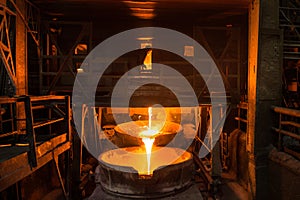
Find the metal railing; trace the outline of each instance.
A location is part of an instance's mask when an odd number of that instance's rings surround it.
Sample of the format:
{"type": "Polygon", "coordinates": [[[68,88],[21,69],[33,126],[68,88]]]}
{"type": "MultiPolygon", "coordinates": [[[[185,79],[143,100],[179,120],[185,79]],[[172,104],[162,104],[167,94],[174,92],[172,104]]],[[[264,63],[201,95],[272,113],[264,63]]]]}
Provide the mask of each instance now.
{"type": "Polygon", "coordinates": [[[248,121],[247,116],[248,104],[245,102],[243,102],[237,105],[238,110],[237,117],[235,117],[235,120],[239,121],[238,122],[238,129],[246,133],[247,131],[247,125],[248,121]]]}
{"type": "Polygon", "coordinates": [[[279,114],[279,123],[278,128],[274,127],[272,127],[273,130],[278,133],[278,149],[290,154],[300,159],[300,152],[296,150],[289,147],[289,144],[293,143],[294,145],[299,147],[300,150],[300,110],[291,109],[287,108],[279,107],[272,107],[273,111],[279,114]]]}
{"type": "Polygon", "coordinates": [[[16,120],[14,114],[15,107],[18,99],[17,98],[1,97],[0,100],[0,139],[6,137],[14,135],[18,133],[17,129],[16,128],[16,120]]]}
{"type": "Polygon", "coordinates": [[[67,141],[70,141],[70,98],[67,96],[41,96],[37,97],[25,96],[12,98],[0,97],[0,142],[12,146],[21,142],[29,146],[29,152],[28,154],[31,167],[37,167],[37,158],[36,151],[37,143],[36,138],[42,134],[51,136],[54,130],[52,129],[53,125],[63,127],[60,131],[55,130],[55,135],[58,135],[66,133],[67,141]],[[20,109],[24,109],[24,119],[17,118],[17,112],[20,112],[20,109]],[[24,127],[19,125],[20,122],[23,122],[27,125],[24,127]],[[41,117],[41,113],[46,113],[46,114],[41,117]],[[19,138],[24,135],[23,139],[19,138]],[[43,128],[45,129],[41,130],[37,130],[43,128]]]}
{"type": "Polygon", "coordinates": [[[71,117],[70,96],[57,96],[51,95],[49,96],[23,96],[12,98],[0,97],[0,136],[1,150],[2,152],[11,151],[11,148],[20,150],[18,156],[25,158],[18,162],[19,169],[11,165],[13,159],[6,158],[0,163],[1,167],[0,182],[0,191],[2,191],[25,177],[51,160],[54,161],[59,180],[66,198],[68,197],[69,185],[69,172],[67,167],[65,171],[66,177],[65,181],[64,181],[58,165],[59,160],[58,156],[66,151],[68,154],[65,159],[67,166],[70,166],[70,155],[68,151],[71,145],[71,117]],[[29,163],[30,168],[27,167],[29,163]]]}

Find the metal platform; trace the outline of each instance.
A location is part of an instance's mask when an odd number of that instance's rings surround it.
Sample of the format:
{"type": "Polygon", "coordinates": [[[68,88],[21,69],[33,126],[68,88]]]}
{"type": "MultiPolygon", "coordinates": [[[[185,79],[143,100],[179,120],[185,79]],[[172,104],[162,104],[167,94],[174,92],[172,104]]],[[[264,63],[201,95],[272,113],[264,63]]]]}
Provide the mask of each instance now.
{"type": "Polygon", "coordinates": [[[52,160],[55,160],[61,154],[70,149],[70,142],[68,142],[66,138],[66,134],[64,134],[53,138],[43,143],[37,147],[37,166],[32,169],[29,163],[28,156],[29,146],[18,147],[14,146],[10,147],[2,147],[0,157],[1,162],[0,163],[0,191],[2,191],[21,180],[32,173],[40,168],[52,160]],[[6,157],[9,153],[10,157],[6,157]]]}

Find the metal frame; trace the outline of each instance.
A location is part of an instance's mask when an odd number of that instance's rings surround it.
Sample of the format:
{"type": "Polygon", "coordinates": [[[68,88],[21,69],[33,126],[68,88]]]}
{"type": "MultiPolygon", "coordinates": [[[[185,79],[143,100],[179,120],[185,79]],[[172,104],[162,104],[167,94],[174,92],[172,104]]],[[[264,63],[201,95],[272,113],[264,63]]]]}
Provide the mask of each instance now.
{"type": "Polygon", "coordinates": [[[26,28],[28,32],[32,37],[37,46],[39,47],[39,36],[40,38],[39,31],[40,24],[39,22],[40,16],[39,9],[30,2],[28,0],[24,0],[26,8],[26,16],[24,16],[22,12],[18,7],[16,3],[12,0],[10,0],[10,2],[14,7],[15,8],[17,13],[21,18],[26,27],[26,28]]]}
{"type": "MultiPolygon", "coordinates": [[[[25,3],[26,9],[26,18],[25,18],[28,25],[27,30],[30,35],[31,35],[39,50],[40,50],[41,46],[40,45],[40,17],[40,11],[38,7],[37,7],[29,1],[27,0],[25,0],[26,4],[25,3]]],[[[40,53],[40,51],[37,52],[40,53]]]]}
{"type": "Polygon", "coordinates": [[[287,1],[287,5],[279,8],[280,20],[280,27],[283,33],[282,39],[283,53],[282,57],[283,59],[282,66],[284,71],[283,75],[284,89],[285,87],[284,96],[284,102],[286,107],[298,107],[300,98],[299,92],[300,88],[300,41],[299,43],[300,37],[300,22],[296,22],[297,18],[300,14],[300,4],[297,5],[292,3],[291,1],[287,1]],[[290,92],[288,86],[289,82],[293,82],[296,81],[296,88],[297,92],[290,92]],[[289,80],[289,74],[295,75],[295,80],[289,80]]]}
{"type": "Polygon", "coordinates": [[[273,130],[278,133],[278,148],[280,151],[282,150],[300,159],[300,153],[292,150],[283,145],[283,136],[288,136],[296,140],[300,141],[300,122],[299,124],[300,116],[300,111],[292,109],[280,107],[272,107],[273,111],[279,114],[279,119],[278,128],[272,127],[273,130]],[[292,133],[291,129],[295,129],[292,133]]]}
{"type": "Polygon", "coordinates": [[[15,13],[5,6],[0,4],[0,15],[2,18],[0,22],[0,49],[1,59],[11,80],[12,80],[13,86],[13,87],[17,88],[16,69],[15,62],[13,59],[13,53],[10,35],[10,31],[11,27],[10,20],[17,15],[15,13]]]}
{"type": "MultiPolygon", "coordinates": [[[[204,47],[215,62],[222,76],[227,92],[229,92],[232,100],[239,99],[241,82],[241,46],[240,41],[241,43],[241,36],[239,28],[215,27],[206,27],[196,26],[194,29],[194,38],[200,42],[204,47]],[[225,30],[229,32],[230,36],[227,41],[225,46],[222,50],[221,55],[217,57],[211,47],[208,40],[205,36],[204,31],[207,30],[213,30],[218,31],[225,30]],[[236,58],[226,58],[226,55],[230,49],[230,45],[235,45],[237,53],[236,58]],[[235,67],[233,66],[227,66],[224,72],[221,67],[227,63],[235,63],[236,67],[236,74],[229,74],[229,70],[228,67],[235,67]],[[236,82],[237,88],[233,88],[228,78],[235,78],[236,82]],[[232,41],[236,39],[236,42],[232,41]],[[237,93],[233,91],[237,91],[237,93]]],[[[198,93],[198,97],[204,92],[205,88],[204,86],[198,93]]],[[[208,74],[209,79],[213,78],[213,72],[210,74],[208,74]]]]}
{"type": "MultiPolygon", "coordinates": [[[[43,52],[41,52],[39,68],[40,88],[40,94],[51,94],[55,88],[58,84],[59,78],[63,77],[64,72],[67,68],[67,73],[75,78],[77,72],[72,68],[74,68],[73,63],[74,59],[78,60],[79,59],[83,61],[86,55],[74,55],[74,51],[77,45],[82,41],[84,37],[88,37],[87,46],[88,44],[88,52],[92,47],[92,24],[89,22],[83,22],[51,21],[45,21],[43,27],[46,37],[42,39],[45,40],[46,46],[43,47],[43,52]],[[80,25],[81,29],[77,36],[77,37],[72,46],[65,55],[61,50],[61,45],[58,41],[54,34],[51,30],[51,25],[59,26],[62,28],[69,25],[80,25]],[[49,50],[47,50],[51,47],[50,43],[56,47],[57,51],[57,55],[50,55],[49,50]],[[50,61],[55,61],[57,70],[56,72],[51,71],[50,66],[48,66],[50,61]],[[47,85],[42,84],[46,80],[47,85]]],[[[66,90],[71,90],[71,88],[63,88],[66,90]]],[[[77,34],[73,32],[72,34],[77,34]]]]}
{"type": "MultiPolygon", "coordinates": [[[[17,78],[16,67],[16,62],[13,58],[16,52],[12,48],[12,43],[11,35],[12,29],[15,33],[17,27],[11,27],[11,20],[19,16],[23,22],[28,32],[32,37],[38,48],[38,54],[40,54],[40,16],[39,9],[30,2],[28,0],[24,0],[26,11],[25,16],[22,12],[17,5],[14,0],[8,0],[15,10],[15,13],[5,5],[0,4],[0,14],[1,18],[0,25],[0,49],[1,59],[6,69],[7,73],[9,77],[12,82],[13,87],[16,89],[18,87],[17,78]]],[[[12,37],[16,37],[15,35],[12,37]]]]}
{"type": "Polygon", "coordinates": [[[7,111],[6,109],[5,112],[3,115],[5,114],[6,115],[4,118],[0,113],[0,138],[3,138],[9,136],[14,135],[18,133],[18,131],[16,128],[16,122],[17,124],[14,114],[14,110],[13,108],[17,102],[17,98],[7,98],[4,97],[0,98],[0,108],[4,109],[4,107],[8,107],[10,109],[7,111]],[[3,129],[3,125],[7,123],[10,123],[10,127],[12,127],[8,131],[3,129]],[[8,117],[7,114],[8,111],[8,116],[9,115],[8,117]]]}
{"type": "MultiPolygon", "coordinates": [[[[198,135],[195,138],[195,143],[191,151],[194,155],[194,159],[195,163],[198,168],[197,174],[201,177],[205,184],[206,189],[210,194],[215,195],[219,192],[220,181],[222,168],[221,156],[220,155],[221,149],[219,141],[214,147],[212,147],[213,139],[212,135],[217,132],[221,134],[222,131],[220,126],[226,119],[231,110],[231,105],[220,105],[220,116],[213,116],[217,119],[213,119],[219,122],[216,127],[212,127],[212,110],[208,110],[207,112],[210,116],[209,130],[207,127],[207,119],[204,115],[198,116],[195,112],[195,117],[201,119],[201,121],[197,120],[195,121],[198,135]],[[199,149],[197,149],[197,145],[202,146],[209,151],[208,155],[204,158],[199,158],[199,149]],[[205,138],[201,138],[201,135],[205,135],[205,138]],[[226,109],[226,116],[224,113],[226,109]]],[[[77,108],[78,112],[81,108],[81,130],[78,134],[81,136],[83,144],[88,140],[90,145],[94,141],[98,141],[94,138],[101,138],[100,134],[105,134],[100,132],[97,128],[97,126],[101,127],[101,117],[102,111],[105,107],[98,106],[94,107],[84,104],[77,108]],[[88,127],[94,129],[95,134],[89,136],[93,138],[85,138],[84,127],[88,127]]],[[[199,105],[199,107],[205,108],[211,108],[211,105],[206,104],[204,105],[199,105]]],[[[76,173],[79,181],[80,175],[80,169],[78,169],[76,173]]],[[[82,146],[77,146],[77,151],[81,151],[82,146]]],[[[76,165],[81,164],[81,160],[79,159],[76,165]]],[[[97,147],[97,143],[95,143],[95,148],[102,148],[98,146],[97,147]]],[[[201,109],[197,111],[201,114],[201,109]]]]}
{"type": "MultiPolygon", "coordinates": [[[[70,186],[70,164],[70,152],[72,135],[71,137],[71,119],[70,96],[41,96],[37,97],[25,96],[24,97],[14,98],[0,98],[0,104],[13,104],[22,103],[25,105],[26,121],[26,141],[28,144],[28,150],[16,157],[0,162],[0,183],[0,192],[24,178],[50,161],[53,160],[56,167],[56,171],[66,200],[69,198],[70,186]],[[50,137],[50,139],[45,142],[38,145],[36,139],[37,135],[36,130],[41,127],[47,126],[49,127],[60,122],[65,124],[65,129],[57,133],[59,135],[50,137]],[[46,109],[53,110],[60,117],[55,117],[51,114],[48,116],[51,118],[38,122],[34,113],[40,109],[46,109]],[[67,161],[65,183],[64,183],[58,164],[58,156],[65,152],[67,153],[66,157],[67,161]],[[6,167],[12,165],[15,161],[16,158],[18,162],[17,168],[13,167],[6,167]],[[64,110],[60,109],[58,105],[64,106],[64,110]]],[[[2,137],[6,137],[18,133],[18,128],[17,130],[9,134],[0,135],[2,137]]],[[[49,136],[51,136],[51,132],[49,132],[49,136]]]]}

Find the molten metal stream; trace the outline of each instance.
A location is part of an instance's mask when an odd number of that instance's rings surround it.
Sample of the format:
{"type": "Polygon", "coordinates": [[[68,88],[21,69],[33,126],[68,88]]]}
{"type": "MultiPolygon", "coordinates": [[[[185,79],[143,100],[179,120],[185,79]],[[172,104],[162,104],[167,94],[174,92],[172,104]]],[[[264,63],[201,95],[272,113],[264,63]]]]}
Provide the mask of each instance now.
{"type": "Polygon", "coordinates": [[[148,123],[148,127],[147,134],[144,133],[144,135],[147,135],[148,137],[143,137],[142,140],[144,144],[146,149],[147,163],[147,175],[151,175],[152,173],[150,169],[151,165],[151,154],[152,148],[155,138],[150,138],[150,136],[154,135],[157,132],[153,132],[152,127],[152,107],[149,107],[148,110],[148,119],[149,117],[148,123]]]}
{"type": "Polygon", "coordinates": [[[150,138],[144,137],[146,138],[142,138],[143,143],[145,144],[147,159],[147,175],[151,175],[152,173],[151,169],[150,171],[151,163],[151,154],[152,148],[155,138],[150,138]]]}

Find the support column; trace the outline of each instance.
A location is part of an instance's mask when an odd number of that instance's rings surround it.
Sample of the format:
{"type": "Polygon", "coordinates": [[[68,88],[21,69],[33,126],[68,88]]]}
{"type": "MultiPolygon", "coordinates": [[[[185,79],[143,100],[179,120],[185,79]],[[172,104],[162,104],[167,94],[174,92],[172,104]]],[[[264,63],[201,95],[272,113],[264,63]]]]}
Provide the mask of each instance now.
{"type": "Polygon", "coordinates": [[[271,108],[272,105],[280,105],[282,93],[281,60],[280,47],[281,41],[279,26],[279,0],[253,0],[249,10],[249,46],[248,85],[248,121],[247,144],[247,148],[249,163],[248,167],[249,173],[249,182],[248,187],[249,195],[249,199],[268,199],[268,162],[268,156],[272,139],[272,132],[271,127],[274,123],[271,108]]]}
{"type": "MultiPolygon", "coordinates": [[[[16,73],[17,83],[16,94],[19,95],[24,95],[28,93],[28,82],[27,77],[28,79],[27,66],[27,32],[26,27],[20,15],[20,14],[17,13],[16,18],[16,73]]],[[[26,16],[25,1],[23,0],[16,0],[16,4],[23,16],[26,16]]]]}
{"type": "MultiPolygon", "coordinates": [[[[24,95],[28,94],[28,83],[27,62],[27,30],[23,20],[22,21],[22,17],[17,11],[16,16],[16,65],[15,63],[16,69],[16,81],[17,79],[16,88],[16,95],[24,95]]],[[[16,5],[23,16],[26,16],[26,13],[25,0],[16,0],[16,5]]],[[[18,103],[17,106],[17,118],[20,119],[25,119],[24,105],[22,103],[18,103]]],[[[18,125],[18,129],[24,129],[26,126],[24,122],[26,121],[19,121],[18,125]]]]}

